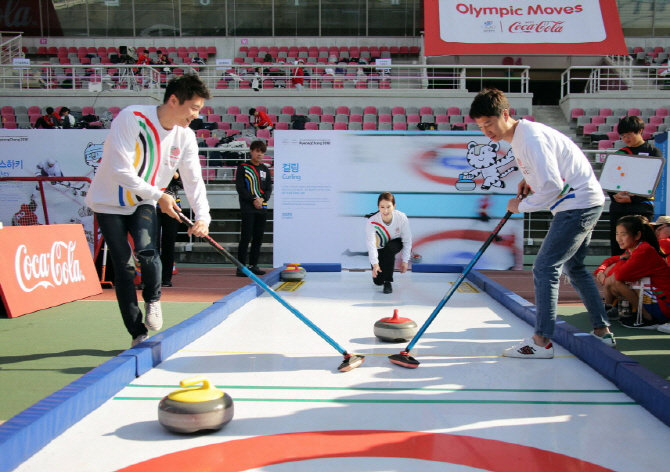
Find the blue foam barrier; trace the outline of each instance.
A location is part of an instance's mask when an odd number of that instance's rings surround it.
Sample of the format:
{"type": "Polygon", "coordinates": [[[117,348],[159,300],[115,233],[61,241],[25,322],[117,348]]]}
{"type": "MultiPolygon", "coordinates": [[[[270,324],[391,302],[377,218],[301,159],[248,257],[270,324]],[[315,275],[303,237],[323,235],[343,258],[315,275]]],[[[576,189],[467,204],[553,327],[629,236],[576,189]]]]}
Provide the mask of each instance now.
{"type": "MultiPolygon", "coordinates": [[[[340,263],[300,263],[300,266],[304,268],[308,272],[342,272],[342,267],[340,263]]],[[[284,266],[288,265],[288,263],[285,263],[284,266]]]]}
{"type": "Polygon", "coordinates": [[[444,264],[412,264],[412,272],[421,273],[459,273],[464,270],[464,266],[460,265],[444,264]]]}
{"type": "Polygon", "coordinates": [[[515,293],[473,269],[467,274],[467,279],[521,319],[532,326],[535,326],[536,314],[535,306],[515,293]]]}
{"type": "Polygon", "coordinates": [[[45,398],[12,418],[0,426],[0,472],[10,472],[71,426],[97,408],[135,379],[136,363],[132,357],[115,357],[92,370],[62,389],[45,398]]]}
{"type": "Polygon", "coordinates": [[[670,382],[636,363],[622,363],[617,366],[616,377],[616,383],[618,387],[651,413],[668,426],[670,426],[670,394],[670,382]]]}
{"type": "MultiPolygon", "coordinates": [[[[631,397],[661,421],[670,427],[670,382],[641,366],[633,359],[606,345],[589,334],[558,318],[553,339],[559,344],[613,383],[622,391],[631,397]]],[[[468,279],[517,316],[534,326],[535,314],[535,306],[473,269],[468,275],[468,279]]]]}
{"type": "MultiPolygon", "coordinates": [[[[213,328],[222,322],[233,312],[245,304],[237,298],[247,299],[249,294],[254,292],[251,286],[249,290],[232,292],[238,296],[231,297],[228,302],[218,302],[199,313],[180,323],[164,331],[149,338],[149,340],[160,343],[159,353],[160,359],[157,365],[184,347],[210,331],[213,328]]],[[[249,298],[252,300],[255,296],[249,298]]]]}
{"type": "Polygon", "coordinates": [[[606,345],[587,333],[587,335],[573,335],[573,341],[569,350],[565,345],[568,350],[596,371],[612,382],[616,384],[616,372],[619,364],[625,363],[630,364],[637,364],[637,362],[613,348],[606,345]]]}
{"type": "Polygon", "coordinates": [[[134,359],[136,363],[136,376],[139,376],[151,369],[159,363],[161,358],[161,346],[160,342],[154,341],[153,338],[149,338],[149,339],[132,348],[125,351],[118,356],[121,357],[130,357],[134,359]]]}
{"type": "MultiPolygon", "coordinates": [[[[175,326],[151,337],[146,341],[97,367],[76,381],[25,410],[0,426],[0,472],[10,472],[71,426],[107,401],[136,378],[149,370],[226,319],[228,315],[255,298],[263,290],[253,282],[218,300],[211,306],[175,326]]],[[[269,285],[277,283],[281,270],[275,270],[265,276],[264,281],[269,285]]]]}

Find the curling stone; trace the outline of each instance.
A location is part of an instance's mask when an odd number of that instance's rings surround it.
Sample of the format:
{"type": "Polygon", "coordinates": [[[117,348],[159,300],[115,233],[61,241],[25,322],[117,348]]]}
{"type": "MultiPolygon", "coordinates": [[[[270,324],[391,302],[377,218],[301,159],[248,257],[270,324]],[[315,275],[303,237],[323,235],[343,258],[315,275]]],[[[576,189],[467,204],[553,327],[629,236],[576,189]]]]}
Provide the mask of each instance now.
{"type": "Polygon", "coordinates": [[[218,430],[233,419],[234,411],[233,399],[227,394],[210,385],[210,381],[203,377],[197,377],[180,381],[180,387],[190,387],[175,391],[169,394],[160,401],[158,408],[158,417],[160,424],[170,431],[178,433],[192,433],[204,430],[218,430]],[[192,387],[191,386],[202,383],[202,386],[192,387]]]}
{"type": "Polygon", "coordinates": [[[418,331],[418,327],[415,322],[407,318],[402,318],[398,316],[398,309],[394,309],[393,317],[389,318],[383,318],[376,322],[374,326],[374,333],[376,337],[385,342],[405,342],[411,340],[418,331]]]}
{"type": "Polygon", "coordinates": [[[418,254],[412,253],[411,258],[411,260],[413,264],[420,263],[422,262],[422,256],[418,254]]]}
{"type": "Polygon", "coordinates": [[[306,270],[295,263],[287,264],[286,269],[281,271],[280,276],[283,281],[299,281],[303,279],[306,274],[306,270]]]}
{"type": "Polygon", "coordinates": [[[476,183],[473,179],[465,178],[465,174],[459,174],[459,178],[455,185],[456,189],[460,191],[473,191],[476,187],[476,183]]]}

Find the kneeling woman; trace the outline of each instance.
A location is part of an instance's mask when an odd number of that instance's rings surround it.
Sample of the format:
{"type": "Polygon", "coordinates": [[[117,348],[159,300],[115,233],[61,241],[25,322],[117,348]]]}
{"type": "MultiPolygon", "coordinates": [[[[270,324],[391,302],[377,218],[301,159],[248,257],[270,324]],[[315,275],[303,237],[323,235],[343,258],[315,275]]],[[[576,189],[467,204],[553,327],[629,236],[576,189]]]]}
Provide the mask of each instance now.
{"type": "Polygon", "coordinates": [[[366,239],[370,263],[372,267],[373,282],[377,285],[384,285],[383,293],[392,293],[393,273],[396,255],[402,251],[401,257],[402,261],[400,268],[401,273],[407,272],[412,246],[412,238],[407,215],[395,209],[395,197],[389,192],[384,192],[378,198],[378,212],[366,216],[368,220],[366,226],[366,239]]]}

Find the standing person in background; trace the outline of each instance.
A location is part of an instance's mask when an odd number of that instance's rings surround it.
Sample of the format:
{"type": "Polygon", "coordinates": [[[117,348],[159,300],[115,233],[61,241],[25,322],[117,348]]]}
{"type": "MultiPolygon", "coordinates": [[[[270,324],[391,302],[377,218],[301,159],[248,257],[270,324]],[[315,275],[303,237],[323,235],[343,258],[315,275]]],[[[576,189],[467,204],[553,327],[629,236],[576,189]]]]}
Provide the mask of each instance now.
{"type": "Polygon", "coordinates": [[[299,60],[297,66],[292,71],[292,76],[291,80],[297,91],[303,91],[304,81],[304,71],[302,67],[304,60],[299,60]]]}
{"type": "MultiPolygon", "coordinates": [[[[241,211],[241,232],[238,250],[238,261],[245,266],[247,262],[247,249],[251,241],[251,249],[249,255],[249,270],[256,275],[264,275],[265,271],[258,268],[258,264],[267,215],[267,205],[272,192],[272,183],[270,171],[266,165],[262,163],[263,158],[267,149],[266,144],[258,139],[250,144],[250,158],[249,162],[238,165],[235,180],[241,211]]],[[[237,268],[236,276],[245,277],[244,272],[237,268]]]]}
{"type": "Polygon", "coordinates": [[[509,113],[510,105],[504,93],[496,89],[484,89],[474,98],[469,114],[488,138],[495,142],[506,141],[511,144],[517,164],[525,178],[518,184],[518,196],[508,201],[507,210],[514,213],[550,210],[554,217],[533,266],[533,272],[536,300],[536,323],[534,335],[503,351],[505,357],[548,359],[555,357],[551,338],[554,334],[560,274],[565,269],[587,309],[593,329],[590,334],[612,348],[616,345],[599,291],[591,274],[586,268],[584,261],[592,233],[603,209],[604,194],[587,158],[571,139],[546,125],[526,120],[514,120],[509,113]]]}
{"type": "MultiPolygon", "coordinates": [[[[616,234],[617,222],[621,217],[631,215],[642,215],[652,222],[654,213],[653,200],[647,197],[632,195],[625,191],[619,192],[607,192],[611,200],[609,213],[610,217],[610,244],[612,256],[624,254],[617,241],[616,234]]],[[[660,149],[643,139],[644,123],[642,119],[636,116],[624,116],[617,125],[617,131],[626,146],[619,149],[618,153],[643,156],[662,157],[660,149]]]]}
{"type": "Polygon", "coordinates": [[[207,235],[210,217],[205,185],[202,176],[195,133],[188,127],[192,120],[198,117],[206,99],[210,98],[210,91],[197,75],[183,75],[170,80],[166,86],[163,104],[158,106],[140,105],[126,107],[115,118],[104,144],[103,155],[86,199],[87,205],[94,211],[115,271],[115,290],[121,314],[126,328],[132,337],[131,348],[147,339],[148,330],[159,331],[163,323],[161,304],[161,264],[156,241],[156,204],[168,216],[177,219],[179,209],[173,197],[164,191],[178,169],[189,202],[195,213],[195,224],[188,230],[189,235],[203,237],[207,235]],[[142,294],[146,316],[143,323],[134,282],[136,270],[128,236],[132,238],[137,259],[140,264],[144,287],[142,294]]]}
{"type": "MultiPolygon", "coordinates": [[[[162,212],[159,205],[157,208],[157,239],[160,243],[160,255],[162,267],[161,287],[172,287],[172,278],[174,266],[174,252],[180,221],[162,212]]],[[[175,172],[173,178],[167,186],[165,192],[174,198],[176,205],[181,209],[181,201],[178,192],[184,189],[179,172],[175,172]]]]}
{"type": "Polygon", "coordinates": [[[402,250],[400,272],[405,273],[408,268],[412,245],[412,237],[407,215],[395,209],[395,199],[392,193],[384,192],[378,196],[378,211],[366,216],[368,220],[366,227],[366,243],[368,250],[368,255],[372,270],[373,281],[375,285],[383,285],[383,293],[388,294],[392,293],[393,274],[396,255],[402,250]]]}

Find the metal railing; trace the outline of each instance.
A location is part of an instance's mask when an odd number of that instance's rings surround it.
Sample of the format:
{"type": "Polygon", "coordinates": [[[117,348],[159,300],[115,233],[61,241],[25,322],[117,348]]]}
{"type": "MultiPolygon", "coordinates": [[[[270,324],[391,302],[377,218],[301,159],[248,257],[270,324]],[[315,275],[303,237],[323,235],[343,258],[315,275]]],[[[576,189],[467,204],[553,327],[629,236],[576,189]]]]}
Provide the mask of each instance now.
{"type": "Polygon", "coordinates": [[[572,66],[561,74],[561,99],[569,94],[579,93],[592,94],[609,91],[619,92],[624,91],[642,91],[666,89],[670,84],[670,73],[666,76],[661,74],[668,69],[668,65],[647,65],[641,66],[610,65],[606,66],[572,66]]]}
{"type": "MultiPolygon", "coordinates": [[[[0,83],[0,89],[65,89],[98,91],[121,89],[140,92],[154,92],[164,86],[172,76],[187,73],[198,73],[212,91],[235,90],[265,92],[279,88],[293,88],[296,77],[294,65],[278,64],[266,65],[258,64],[206,65],[191,64],[167,65],[110,64],[61,64],[43,63],[21,68],[10,65],[0,65],[4,69],[0,83]]],[[[508,93],[529,93],[529,66],[469,66],[406,64],[387,65],[361,64],[318,64],[304,66],[305,75],[303,79],[305,90],[365,89],[367,93],[389,94],[402,90],[413,90],[418,91],[440,89],[466,91],[479,91],[484,84],[494,82],[508,93]]]]}
{"type": "Polygon", "coordinates": [[[11,64],[14,58],[23,57],[22,48],[22,33],[2,31],[0,31],[0,64],[11,64]]]}

